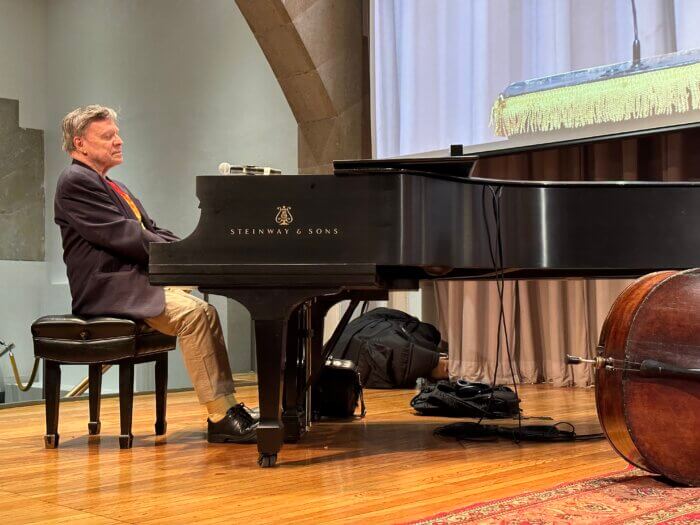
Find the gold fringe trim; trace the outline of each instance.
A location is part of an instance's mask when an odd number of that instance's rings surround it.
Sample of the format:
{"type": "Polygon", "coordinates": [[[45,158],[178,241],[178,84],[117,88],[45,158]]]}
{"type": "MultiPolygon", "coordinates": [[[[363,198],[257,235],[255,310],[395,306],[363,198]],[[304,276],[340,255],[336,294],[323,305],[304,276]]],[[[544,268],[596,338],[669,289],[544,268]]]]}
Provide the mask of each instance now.
{"type": "Polygon", "coordinates": [[[680,113],[700,109],[700,63],[640,73],[616,78],[520,95],[506,98],[500,95],[492,107],[490,124],[497,136],[508,136],[532,132],[543,132],[567,128],[577,128],[589,125],[680,113]]]}

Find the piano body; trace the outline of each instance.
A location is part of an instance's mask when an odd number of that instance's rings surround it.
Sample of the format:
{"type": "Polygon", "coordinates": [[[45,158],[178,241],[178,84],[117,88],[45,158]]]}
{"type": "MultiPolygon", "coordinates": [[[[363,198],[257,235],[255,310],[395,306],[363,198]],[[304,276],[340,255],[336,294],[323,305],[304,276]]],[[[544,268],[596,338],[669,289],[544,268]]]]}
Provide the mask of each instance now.
{"type": "MultiPolygon", "coordinates": [[[[506,278],[633,277],[661,269],[682,269],[700,266],[700,182],[537,182],[471,178],[474,172],[493,174],[509,157],[545,153],[565,147],[578,153],[584,171],[586,150],[604,143],[615,150],[634,140],[640,148],[662,148],[671,135],[700,146],[700,124],[563,143],[444,158],[335,162],[335,175],[229,176],[200,176],[196,185],[201,215],[196,229],[181,242],[152,245],[149,271],[152,285],[197,285],[202,292],[224,295],[244,304],[254,321],[261,419],[257,437],[261,466],[273,466],[284,441],[297,441],[309,426],[309,384],[317,374],[323,359],[323,315],[340,300],[383,299],[392,289],[416,289],[420,279],[495,279],[501,270],[506,278]]],[[[350,316],[346,315],[331,339],[335,339],[350,316]]]]}

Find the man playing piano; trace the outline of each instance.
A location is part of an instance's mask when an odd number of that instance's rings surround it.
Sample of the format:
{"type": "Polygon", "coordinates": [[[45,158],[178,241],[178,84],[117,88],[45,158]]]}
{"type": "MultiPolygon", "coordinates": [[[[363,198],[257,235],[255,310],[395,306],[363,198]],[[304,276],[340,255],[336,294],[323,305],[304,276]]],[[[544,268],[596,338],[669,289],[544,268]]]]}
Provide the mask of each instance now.
{"type": "Polygon", "coordinates": [[[62,122],[63,148],[73,160],[60,176],[55,194],[55,222],[60,226],[74,314],[86,316],[112,315],[141,320],[162,333],[178,336],[187,369],[198,398],[208,411],[208,442],[242,442],[254,440],[258,423],[256,415],[235,398],[232,376],[218,314],[214,307],[179,288],[150,286],[148,278],[149,244],[180,240],[173,233],[156,225],[139,202],[123,184],[107,177],[107,171],[123,162],[122,145],[115,111],[107,107],[92,105],[77,108],[65,116],[62,122]]]}

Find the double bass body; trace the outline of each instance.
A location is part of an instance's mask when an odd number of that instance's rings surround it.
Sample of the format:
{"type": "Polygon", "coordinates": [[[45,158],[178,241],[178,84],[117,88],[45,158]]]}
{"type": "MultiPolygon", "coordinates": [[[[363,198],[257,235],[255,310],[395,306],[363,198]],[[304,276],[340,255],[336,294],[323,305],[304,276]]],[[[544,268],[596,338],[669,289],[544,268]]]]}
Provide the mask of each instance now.
{"type": "Polygon", "coordinates": [[[599,420],[607,437],[615,450],[632,464],[686,485],[700,486],[700,268],[681,272],[669,271],[650,274],[635,281],[615,300],[602,329],[598,351],[596,378],[596,400],[599,420]]]}

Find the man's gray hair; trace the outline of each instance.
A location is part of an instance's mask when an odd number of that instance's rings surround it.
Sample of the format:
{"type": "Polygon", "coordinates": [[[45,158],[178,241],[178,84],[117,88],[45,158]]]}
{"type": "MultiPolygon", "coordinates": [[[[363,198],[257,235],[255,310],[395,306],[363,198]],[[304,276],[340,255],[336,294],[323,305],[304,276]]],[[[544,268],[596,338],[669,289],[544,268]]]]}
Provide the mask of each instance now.
{"type": "Polygon", "coordinates": [[[115,110],[111,108],[99,105],[90,105],[76,108],[65,116],[62,121],[63,144],[62,146],[63,150],[69,153],[76,150],[73,139],[82,135],[87,127],[92,121],[110,119],[117,122],[117,114],[115,110]]]}

